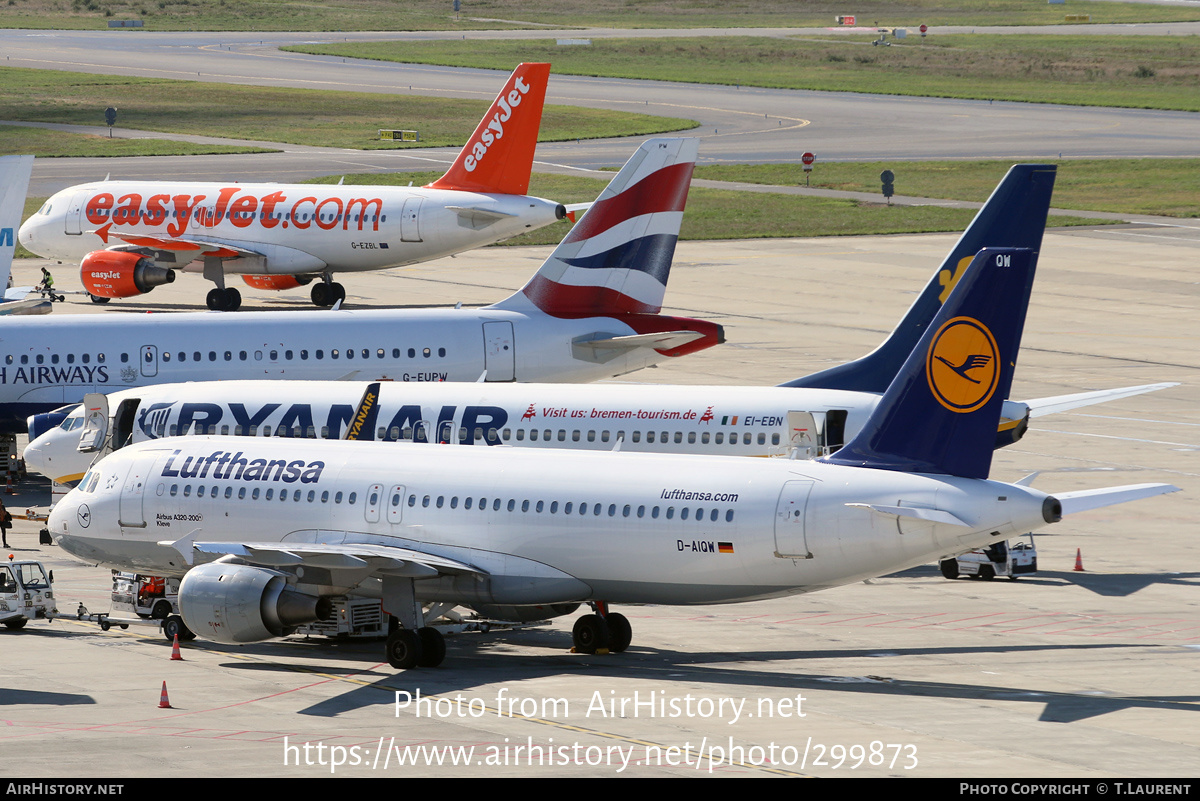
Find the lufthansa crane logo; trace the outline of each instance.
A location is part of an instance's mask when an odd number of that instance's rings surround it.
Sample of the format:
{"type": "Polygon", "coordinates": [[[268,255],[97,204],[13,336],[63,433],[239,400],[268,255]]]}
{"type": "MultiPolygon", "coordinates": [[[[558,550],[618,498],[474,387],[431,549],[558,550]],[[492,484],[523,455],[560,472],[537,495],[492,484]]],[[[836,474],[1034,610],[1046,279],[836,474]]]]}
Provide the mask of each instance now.
{"type": "Polygon", "coordinates": [[[958,413],[968,413],[983,407],[993,395],[1000,378],[999,352],[993,335],[985,325],[969,316],[950,319],[935,334],[926,358],[926,374],[931,391],[940,404],[949,410],[958,413]]]}

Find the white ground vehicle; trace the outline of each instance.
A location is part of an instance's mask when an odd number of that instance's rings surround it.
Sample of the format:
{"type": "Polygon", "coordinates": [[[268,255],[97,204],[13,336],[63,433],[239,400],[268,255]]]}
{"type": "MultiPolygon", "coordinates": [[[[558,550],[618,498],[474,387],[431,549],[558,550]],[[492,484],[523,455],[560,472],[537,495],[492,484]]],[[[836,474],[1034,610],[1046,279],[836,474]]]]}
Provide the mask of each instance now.
{"type": "Polygon", "coordinates": [[[135,613],[139,618],[161,621],[164,635],[171,642],[177,634],[181,641],[193,640],[196,636],[183,624],[178,605],[179,579],[151,576],[113,570],[112,611],[135,613]]]}
{"type": "Polygon", "coordinates": [[[1032,534],[1028,534],[1028,541],[1022,540],[1012,543],[1005,541],[960,555],[957,559],[948,559],[938,563],[942,573],[946,578],[953,579],[960,575],[986,580],[991,580],[998,576],[1005,576],[1014,581],[1022,575],[1031,575],[1037,571],[1037,556],[1032,534]]]}
{"type": "Polygon", "coordinates": [[[43,619],[48,620],[57,616],[58,612],[52,589],[52,573],[47,572],[42,564],[36,561],[12,561],[11,556],[8,564],[0,564],[0,623],[12,630],[23,628],[29,620],[43,619]]]}

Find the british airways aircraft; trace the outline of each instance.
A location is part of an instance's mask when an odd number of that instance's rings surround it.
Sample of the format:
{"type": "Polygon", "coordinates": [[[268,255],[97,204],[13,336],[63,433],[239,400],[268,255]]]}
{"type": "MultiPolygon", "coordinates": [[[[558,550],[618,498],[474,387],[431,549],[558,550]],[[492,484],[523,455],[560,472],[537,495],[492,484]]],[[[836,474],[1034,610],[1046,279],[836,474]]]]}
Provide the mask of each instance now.
{"type": "Polygon", "coordinates": [[[175,270],[200,273],[216,285],[207,295],[208,309],[237,310],[242,299],[236,288],[226,286],[227,275],[242,275],[248,285],[261,289],[289,290],[319,279],[310,292],[314,305],[326,307],[346,298],[343,286],[332,281],[333,273],[368,271],[421,262],[497,242],[565,218],[567,210],[562,204],[526,195],[550,70],[545,63],[518,66],[448,171],[436,181],[424,187],[334,186],[222,183],[105,181],[73,186],[54,194],[20,229],[19,239],[27,249],[44,257],[80,262],[81,282],[97,303],[142,294],[175,279],[175,270]]]}
{"type": "Polygon", "coordinates": [[[80,401],[87,392],[189,380],[363,378],[402,381],[560,381],[583,382],[620,375],[723,342],[723,328],[711,322],[660,314],[697,150],[695,139],[654,139],[644,142],[524,288],[494,305],[476,309],[446,309],[222,314],[213,312],[133,315],[68,315],[0,320],[0,433],[23,430],[26,417],[80,401]]]}
{"type": "Polygon", "coordinates": [[[857,436],[835,454],[813,461],[411,445],[400,449],[375,442],[187,437],[131,445],[100,461],[51,513],[48,528],[65,550],[88,563],[182,578],[178,599],[184,623],[200,636],[231,644],[280,637],[327,614],[333,598],[349,593],[377,596],[397,624],[386,642],[386,657],[396,669],[438,665],[446,655],[443,636],[430,624],[447,604],[487,610],[566,614],[581,602],[594,608],[573,626],[577,651],[624,651],[632,641],[630,621],[611,607],[622,603],[690,604],[729,603],[815,591],[935,561],[1049,524],[1073,513],[1178,490],[1167,484],[1145,484],[1053,494],[988,479],[996,428],[1015,368],[1024,316],[1033,277],[1034,253],[1024,249],[983,249],[972,262],[857,436]]]}

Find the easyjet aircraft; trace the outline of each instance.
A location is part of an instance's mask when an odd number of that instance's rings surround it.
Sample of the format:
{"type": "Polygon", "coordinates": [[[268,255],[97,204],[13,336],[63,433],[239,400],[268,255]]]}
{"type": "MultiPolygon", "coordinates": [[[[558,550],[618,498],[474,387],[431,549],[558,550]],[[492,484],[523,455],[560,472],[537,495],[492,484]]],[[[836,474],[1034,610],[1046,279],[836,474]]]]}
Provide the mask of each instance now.
{"type": "Polygon", "coordinates": [[[310,292],[314,304],[327,307],[346,297],[344,287],[332,280],[333,273],[370,271],[425,261],[497,242],[564,218],[568,212],[562,204],[526,195],[550,68],[550,64],[520,64],[445,175],[424,187],[336,186],[145,181],[103,181],[73,186],[54,194],[19,230],[19,239],[28,250],[48,258],[80,262],[82,283],[96,302],[139,295],[174,280],[176,271],[201,273],[217,286],[208,293],[207,306],[214,310],[236,310],[242,301],[238,289],[226,286],[226,275],[242,275],[248,285],[261,289],[291,289],[319,279],[310,292]]]}

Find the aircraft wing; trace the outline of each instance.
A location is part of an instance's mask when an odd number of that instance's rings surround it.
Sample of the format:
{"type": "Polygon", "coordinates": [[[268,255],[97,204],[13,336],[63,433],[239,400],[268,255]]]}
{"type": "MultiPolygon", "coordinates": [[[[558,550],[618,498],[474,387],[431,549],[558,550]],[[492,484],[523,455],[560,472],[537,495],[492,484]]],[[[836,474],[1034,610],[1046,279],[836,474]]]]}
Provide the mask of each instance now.
{"type": "Polygon", "coordinates": [[[1029,416],[1033,418],[1062,412],[1082,407],[1178,386],[1179,382],[1160,383],[1118,388],[1042,398],[1023,402],[1029,407],[1029,416]]]}
{"type": "Polygon", "coordinates": [[[101,236],[106,243],[111,239],[117,239],[133,247],[167,251],[188,255],[194,258],[209,256],[220,258],[261,257],[261,253],[241,246],[219,241],[206,241],[201,239],[119,233],[104,230],[104,228],[91,232],[101,236]]]}
{"type": "Polygon", "coordinates": [[[335,571],[344,570],[366,575],[417,578],[430,578],[440,575],[484,575],[485,571],[459,561],[415,550],[390,546],[366,544],[330,544],[306,542],[247,542],[239,543],[217,542],[192,542],[189,550],[185,540],[171,544],[189,559],[196,554],[220,557],[234,557],[240,561],[268,568],[301,566],[335,571]]]}

